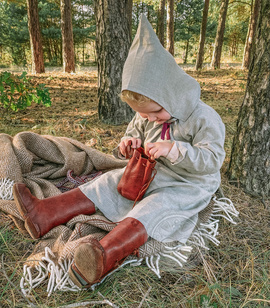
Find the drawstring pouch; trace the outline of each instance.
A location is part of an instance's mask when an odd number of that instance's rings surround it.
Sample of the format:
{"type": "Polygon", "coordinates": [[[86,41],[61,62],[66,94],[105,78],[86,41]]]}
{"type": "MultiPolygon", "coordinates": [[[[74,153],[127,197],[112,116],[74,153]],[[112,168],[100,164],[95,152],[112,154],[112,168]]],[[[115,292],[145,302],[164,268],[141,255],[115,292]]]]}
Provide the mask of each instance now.
{"type": "Polygon", "coordinates": [[[135,200],[133,207],[135,206],[136,202],[142,199],[147,189],[154,178],[156,174],[156,168],[155,170],[156,161],[152,159],[145,154],[144,150],[141,146],[140,148],[134,150],[133,156],[132,156],[127,165],[123,175],[117,187],[118,192],[124,197],[130,200],[135,200]]]}

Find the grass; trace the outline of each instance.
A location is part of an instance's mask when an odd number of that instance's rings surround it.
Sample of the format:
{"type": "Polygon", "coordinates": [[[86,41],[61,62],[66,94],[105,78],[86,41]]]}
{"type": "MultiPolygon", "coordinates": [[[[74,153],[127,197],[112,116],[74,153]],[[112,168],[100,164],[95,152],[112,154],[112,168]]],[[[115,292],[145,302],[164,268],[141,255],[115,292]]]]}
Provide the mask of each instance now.
{"type": "MultiPolygon", "coordinates": [[[[75,307],[83,307],[83,303],[88,303],[85,307],[104,307],[109,305],[108,301],[119,307],[270,307],[270,253],[269,248],[270,236],[268,200],[264,205],[259,199],[249,196],[235,183],[230,183],[226,176],[230,156],[231,146],[236,125],[237,115],[244,96],[247,73],[238,67],[228,67],[220,70],[204,70],[200,72],[190,70],[186,71],[200,82],[202,89],[202,100],[213,107],[221,116],[226,126],[226,139],[225,146],[227,154],[222,170],[222,185],[225,195],[232,200],[240,214],[237,225],[233,225],[223,219],[220,224],[219,247],[210,244],[210,249],[205,255],[208,271],[201,265],[183,270],[169,269],[165,266],[162,272],[162,278],[158,279],[146,266],[124,268],[110,277],[94,291],[87,290],[75,293],[53,293],[48,299],[45,286],[36,289],[27,300],[22,296],[19,285],[24,261],[33,250],[35,242],[28,237],[21,234],[14,225],[11,219],[4,214],[0,213],[0,278],[0,307],[26,307],[31,303],[38,307],[58,307],[79,304],[75,307]]],[[[0,131],[13,136],[21,131],[33,131],[39,134],[49,134],[74,138],[108,154],[116,146],[127,125],[115,126],[105,125],[99,121],[97,111],[97,71],[90,71],[71,75],[55,72],[33,76],[33,82],[46,84],[50,89],[53,103],[51,107],[33,106],[1,120],[0,131]]]]}

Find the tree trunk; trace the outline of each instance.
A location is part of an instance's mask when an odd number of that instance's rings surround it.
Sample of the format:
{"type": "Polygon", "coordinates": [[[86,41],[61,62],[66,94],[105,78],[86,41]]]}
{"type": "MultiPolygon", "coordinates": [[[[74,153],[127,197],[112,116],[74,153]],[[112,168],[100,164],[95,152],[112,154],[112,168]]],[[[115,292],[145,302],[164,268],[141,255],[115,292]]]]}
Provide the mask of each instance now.
{"type": "Polygon", "coordinates": [[[128,21],[129,22],[130,36],[131,38],[132,36],[132,14],[133,4],[133,0],[127,0],[126,8],[128,21]]]}
{"type": "Polygon", "coordinates": [[[139,18],[140,14],[139,9],[139,4],[137,1],[136,6],[136,25],[140,24],[139,23],[139,18]]]}
{"type": "Polygon", "coordinates": [[[217,31],[216,35],[215,44],[211,66],[213,68],[220,68],[220,64],[222,48],[224,36],[225,26],[227,12],[229,0],[222,0],[221,6],[220,9],[219,19],[217,31]]]}
{"type": "Polygon", "coordinates": [[[164,26],[165,8],[165,4],[166,0],[160,0],[159,6],[157,14],[157,24],[156,33],[163,47],[164,47],[164,26]]]}
{"type": "Polygon", "coordinates": [[[167,22],[167,49],[174,57],[174,0],[168,0],[168,4],[167,17],[168,15],[167,22]]]}
{"type": "Polygon", "coordinates": [[[258,23],[254,43],[252,49],[252,55],[244,100],[239,113],[236,133],[233,143],[230,163],[228,173],[230,179],[234,181],[238,181],[245,191],[251,194],[266,197],[270,197],[270,73],[269,69],[270,65],[270,26],[269,22],[270,16],[270,4],[269,0],[261,0],[261,7],[257,23],[258,23]]]}
{"type": "Polygon", "coordinates": [[[96,0],[95,3],[96,29],[96,41],[98,72],[98,94],[99,104],[98,106],[99,118],[105,123],[116,125],[129,122],[132,118],[134,113],[128,105],[120,100],[119,95],[121,88],[122,72],[124,63],[127,57],[131,41],[129,27],[129,21],[127,15],[127,1],[119,0],[96,0]]]}
{"type": "Polygon", "coordinates": [[[75,72],[75,56],[73,40],[72,14],[71,11],[71,0],[61,0],[61,8],[60,6],[61,12],[61,24],[62,40],[62,44],[63,66],[63,70],[68,73],[75,72]]]}
{"type": "Polygon", "coordinates": [[[189,39],[187,39],[186,44],[185,54],[183,63],[186,64],[187,64],[188,55],[189,49],[189,39]]]}
{"type": "Polygon", "coordinates": [[[49,62],[53,61],[52,60],[52,49],[51,48],[52,44],[51,43],[51,39],[48,39],[47,42],[47,50],[49,62]]]}
{"type": "Polygon", "coordinates": [[[253,42],[254,38],[256,27],[258,16],[259,11],[260,7],[260,0],[255,0],[254,4],[251,8],[251,14],[250,18],[249,27],[246,40],[243,59],[242,66],[242,68],[248,69],[250,62],[250,57],[252,45],[252,40],[253,42]]]}
{"type": "Polygon", "coordinates": [[[209,0],[205,0],[201,27],[200,36],[199,48],[197,56],[195,69],[197,70],[202,69],[203,62],[204,58],[204,47],[206,32],[208,15],[209,5],[209,0]]]}
{"type": "Polygon", "coordinates": [[[151,16],[150,11],[148,3],[146,6],[147,14],[147,18],[151,24],[151,16]]]}
{"type": "Polygon", "coordinates": [[[39,23],[38,6],[38,1],[36,0],[27,0],[28,23],[29,32],[32,58],[32,72],[35,73],[45,73],[44,60],[41,36],[39,23]]]}

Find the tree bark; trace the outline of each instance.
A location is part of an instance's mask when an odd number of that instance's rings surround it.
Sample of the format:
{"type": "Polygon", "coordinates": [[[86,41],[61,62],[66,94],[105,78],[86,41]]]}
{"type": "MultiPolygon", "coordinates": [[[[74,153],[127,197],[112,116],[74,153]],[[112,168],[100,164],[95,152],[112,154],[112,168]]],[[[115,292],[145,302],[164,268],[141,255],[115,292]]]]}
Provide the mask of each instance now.
{"type": "Polygon", "coordinates": [[[127,10],[127,16],[129,24],[130,33],[130,37],[132,37],[132,14],[133,4],[133,0],[127,0],[126,9],[127,7],[126,12],[127,10]]]}
{"type": "Polygon", "coordinates": [[[168,4],[167,17],[168,15],[167,22],[167,49],[174,57],[174,0],[168,0],[168,4]]]}
{"type": "Polygon", "coordinates": [[[250,18],[249,27],[246,40],[243,59],[242,66],[242,68],[248,69],[250,63],[250,59],[252,44],[252,40],[253,42],[254,38],[257,22],[260,6],[260,0],[255,0],[255,1],[252,7],[251,8],[251,14],[250,18]]]}
{"type": "Polygon", "coordinates": [[[222,1],[220,9],[219,19],[217,31],[216,35],[215,44],[211,66],[213,68],[220,68],[220,64],[222,48],[224,36],[225,26],[226,18],[228,7],[229,0],[222,0],[222,1]]]}
{"type": "Polygon", "coordinates": [[[202,69],[203,62],[204,58],[204,48],[206,33],[207,24],[209,5],[209,0],[205,0],[204,8],[203,13],[201,28],[200,33],[200,37],[199,48],[196,61],[195,69],[197,70],[202,69]]]}
{"type": "Polygon", "coordinates": [[[129,122],[132,118],[134,113],[128,105],[120,100],[119,95],[121,91],[121,85],[123,66],[128,54],[131,38],[130,39],[129,22],[127,12],[127,1],[119,0],[96,0],[95,3],[96,29],[96,41],[98,72],[98,98],[99,102],[98,109],[100,121],[110,124],[117,125],[129,122]]]}
{"type": "Polygon", "coordinates": [[[258,24],[252,51],[252,55],[244,100],[239,113],[236,133],[233,143],[230,163],[228,171],[229,178],[234,181],[238,181],[245,191],[251,194],[266,197],[270,197],[270,73],[269,69],[270,65],[270,4],[269,0],[261,0],[261,7],[258,19],[258,24]]]}
{"type": "Polygon", "coordinates": [[[160,0],[159,6],[157,14],[157,24],[156,33],[162,45],[163,47],[164,45],[164,26],[165,8],[165,4],[166,0],[160,0]]]}
{"type": "Polygon", "coordinates": [[[38,8],[38,1],[36,0],[27,0],[28,23],[29,32],[32,58],[32,72],[35,73],[45,73],[44,60],[41,37],[39,21],[38,8]]]}
{"type": "Polygon", "coordinates": [[[186,43],[185,54],[183,62],[185,64],[187,64],[188,55],[189,49],[189,39],[187,39],[186,43]]]}
{"type": "Polygon", "coordinates": [[[68,73],[75,72],[75,56],[73,38],[72,16],[71,9],[71,0],[61,0],[60,6],[61,12],[61,24],[62,40],[62,44],[63,66],[63,70],[68,73]]]}

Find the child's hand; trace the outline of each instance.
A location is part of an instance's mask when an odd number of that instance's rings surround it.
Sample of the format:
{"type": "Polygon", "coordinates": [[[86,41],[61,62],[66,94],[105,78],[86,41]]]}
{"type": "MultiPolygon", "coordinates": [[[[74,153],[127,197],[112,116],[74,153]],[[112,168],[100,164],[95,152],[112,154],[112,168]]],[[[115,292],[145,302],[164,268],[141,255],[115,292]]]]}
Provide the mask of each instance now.
{"type": "Polygon", "coordinates": [[[157,142],[153,143],[147,143],[145,147],[145,151],[147,155],[151,157],[152,159],[156,159],[162,156],[166,157],[169,153],[173,145],[173,143],[169,142],[157,142]]]}
{"type": "Polygon", "coordinates": [[[122,155],[126,157],[131,157],[133,155],[134,149],[138,148],[140,147],[142,142],[141,139],[132,138],[129,138],[122,140],[119,145],[119,148],[122,155]]]}

